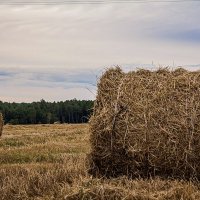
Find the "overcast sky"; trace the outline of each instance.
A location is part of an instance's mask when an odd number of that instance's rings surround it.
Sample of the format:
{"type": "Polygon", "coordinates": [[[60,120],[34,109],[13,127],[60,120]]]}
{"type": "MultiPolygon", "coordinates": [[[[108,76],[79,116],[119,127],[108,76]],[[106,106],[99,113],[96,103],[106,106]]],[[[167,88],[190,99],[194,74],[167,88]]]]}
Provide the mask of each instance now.
{"type": "Polygon", "coordinates": [[[103,69],[110,66],[119,65],[126,69],[135,69],[136,66],[143,66],[149,68],[153,65],[158,66],[188,66],[192,69],[198,69],[200,65],[200,1],[196,1],[160,2],[145,0],[137,4],[135,0],[123,1],[107,1],[98,3],[82,1],[64,1],[65,3],[56,4],[53,0],[44,0],[39,2],[46,2],[47,4],[38,5],[37,1],[30,1],[26,4],[21,0],[6,1],[0,0],[0,100],[4,101],[29,102],[44,99],[50,101],[56,101],[76,98],[79,99],[95,99],[96,81],[97,77],[101,74],[103,69]],[[49,1],[52,5],[47,5],[49,1]]]}

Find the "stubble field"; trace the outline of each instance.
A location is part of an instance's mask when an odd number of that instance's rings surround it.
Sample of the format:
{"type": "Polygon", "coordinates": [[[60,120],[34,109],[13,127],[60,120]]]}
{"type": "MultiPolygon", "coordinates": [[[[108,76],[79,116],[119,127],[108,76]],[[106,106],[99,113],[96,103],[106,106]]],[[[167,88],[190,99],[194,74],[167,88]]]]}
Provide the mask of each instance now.
{"type": "Polygon", "coordinates": [[[173,180],[162,180],[158,178],[153,180],[129,180],[125,177],[114,179],[94,178],[87,174],[87,165],[85,164],[86,154],[90,152],[89,135],[89,128],[88,124],[71,125],[69,124],[60,124],[56,125],[32,125],[20,126],[5,125],[4,132],[0,140],[0,199],[8,200],[21,199],[35,199],[39,200],[56,199],[62,199],[75,200],[81,199],[85,200],[89,199],[100,200],[108,199],[143,200],[173,200],[177,199],[186,200],[195,200],[200,199],[200,184],[189,182],[173,180]]]}

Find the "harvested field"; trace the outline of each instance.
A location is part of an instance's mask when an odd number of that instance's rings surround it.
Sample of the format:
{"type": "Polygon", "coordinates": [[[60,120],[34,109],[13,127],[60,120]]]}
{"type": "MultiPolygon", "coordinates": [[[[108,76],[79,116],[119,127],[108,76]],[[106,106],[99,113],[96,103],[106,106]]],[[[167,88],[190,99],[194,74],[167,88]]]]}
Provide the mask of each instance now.
{"type": "Polygon", "coordinates": [[[86,200],[90,199],[99,200],[105,199],[112,200],[120,199],[131,200],[175,200],[179,199],[190,200],[196,200],[200,199],[200,184],[183,181],[171,180],[162,180],[158,178],[146,180],[144,179],[130,180],[125,177],[121,177],[113,179],[102,179],[94,178],[87,174],[87,168],[85,164],[86,154],[90,152],[89,136],[88,125],[75,125],[62,124],[58,125],[40,125],[18,126],[5,125],[4,132],[0,141],[0,199],[5,200],[30,200],[28,199],[41,200],[58,199],[77,200],[81,199],[86,200]]]}
{"type": "Polygon", "coordinates": [[[160,69],[156,71],[141,70],[125,73],[119,68],[112,68],[104,73],[98,84],[98,93],[94,109],[94,113],[90,121],[91,129],[91,137],[92,151],[90,156],[91,164],[90,173],[97,176],[116,177],[123,175],[133,178],[148,178],[158,176],[164,178],[193,179],[200,179],[200,105],[199,101],[200,97],[200,72],[190,72],[180,68],[174,71],[166,69],[160,69]]]}

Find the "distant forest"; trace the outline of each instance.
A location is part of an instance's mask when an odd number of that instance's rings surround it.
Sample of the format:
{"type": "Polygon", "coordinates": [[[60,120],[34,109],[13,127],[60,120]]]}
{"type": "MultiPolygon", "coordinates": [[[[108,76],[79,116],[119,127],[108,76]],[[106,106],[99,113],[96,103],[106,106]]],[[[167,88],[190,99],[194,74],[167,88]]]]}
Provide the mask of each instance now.
{"type": "Polygon", "coordinates": [[[25,103],[9,103],[0,101],[0,111],[3,114],[5,123],[14,124],[51,124],[56,122],[59,123],[84,123],[88,122],[88,120],[91,114],[93,105],[94,102],[89,100],[88,101],[84,100],[78,100],[75,99],[71,100],[57,102],[53,102],[51,103],[44,100],[39,101],[41,102],[25,103]]]}

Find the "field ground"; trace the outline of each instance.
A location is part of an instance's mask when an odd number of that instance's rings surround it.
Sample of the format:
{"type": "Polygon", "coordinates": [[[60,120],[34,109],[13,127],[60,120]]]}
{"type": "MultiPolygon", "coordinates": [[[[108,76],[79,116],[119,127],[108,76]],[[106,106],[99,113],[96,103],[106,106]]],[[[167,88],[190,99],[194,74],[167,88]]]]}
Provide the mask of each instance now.
{"type": "Polygon", "coordinates": [[[109,199],[118,200],[122,199],[127,200],[173,200],[177,199],[184,200],[200,200],[200,184],[197,183],[193,184],[191,182],[163,180],[158,179],[152,180],[129,180],[125,177],[110,180],[93,178],[87,174],[85,162],[86,155],[90,150],[88,125],[75,125],[66,124],[62,125],[35,125],[19,126],[5,125],[4,132],[0,142],[0,199],[8,200],[23,199],[38,199],[36,200],[61,199],[75,200],[81,199],[86,200],[90,199],[99,200],[109,199]]]}

